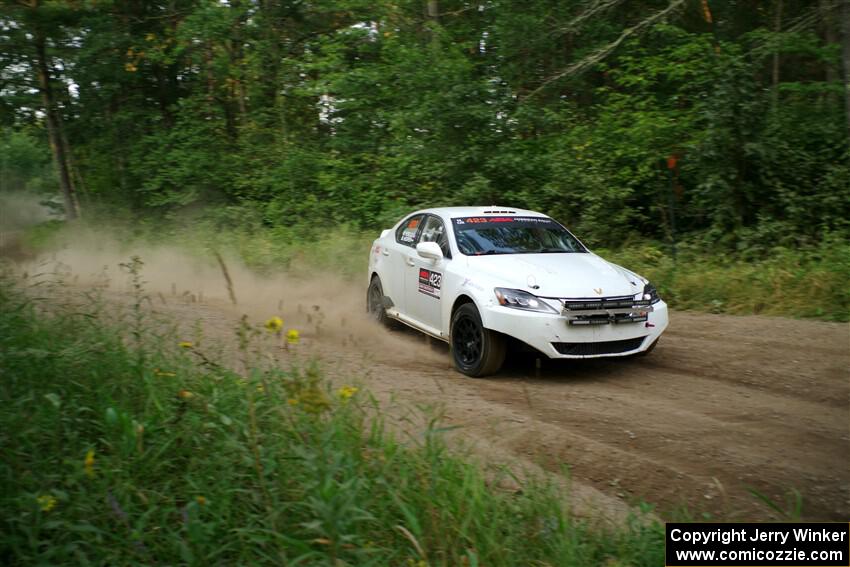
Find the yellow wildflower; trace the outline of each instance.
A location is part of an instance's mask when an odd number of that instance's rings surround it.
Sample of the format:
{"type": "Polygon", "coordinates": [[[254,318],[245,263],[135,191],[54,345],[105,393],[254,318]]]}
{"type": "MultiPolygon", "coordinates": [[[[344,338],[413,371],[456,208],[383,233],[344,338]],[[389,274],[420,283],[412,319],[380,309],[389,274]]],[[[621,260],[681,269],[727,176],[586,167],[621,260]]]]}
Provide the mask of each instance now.
{"type": "Polygon", "coordinates": [[[181,399],[186,400],[190,399],[195,396],[192,392],[184,389],[178,392],[178,397],[181,399]]]}
{"type": "Polygon", "coordinates": [[[296,329],[291,329],[287,332],[286,336],[288,343],[293,345],[298,343],[300,338],[300,332],[296,329]]]}
{"type": "Polygon", "coordinates": [[[279,316],[275,316],[267,320],[265,324],[265,328],[270,332],[275,333],[280,332],[283,326],[283,320],[279,316]]]}
{"type": "Polygon", "coordinates": [[[94,478],[95,451],[91,448],[87,453],[84,462],[84,470],[86,475],[90,478],[94,478]]]}
{"type": "Polygon", "coordinates": [[[207,499],[203,496],[196,496],[196,498],[195,499],[198,505],[203,506],[207,504],[207,499]]]}
{"type": "Polygon", "coordinates": [[[337,393],[342,400],[347,400],[354,396],[358,391],[357,387],[350,386],[346,386],[339,389],[337,393]]]}
{"type": "Polygon", "coordinates": [[[57,500],[54,496],[50,495],[41,495],[37,497],[37,501],[40,507],[43,512],[48,512],[52,510],[57,504],[57,500]]]}
{"type": "Polygon", "coordinates": [[[190,341],[182,341],[177,344],[182,348],[188,349],[193,348],[193,343],[190,341]]]}
{"type": "Polygon", "coordinates": [[[130,62],[129,62],[125,64],[125,70],[132,73],[137,71],[137,66],[130,62]]]}

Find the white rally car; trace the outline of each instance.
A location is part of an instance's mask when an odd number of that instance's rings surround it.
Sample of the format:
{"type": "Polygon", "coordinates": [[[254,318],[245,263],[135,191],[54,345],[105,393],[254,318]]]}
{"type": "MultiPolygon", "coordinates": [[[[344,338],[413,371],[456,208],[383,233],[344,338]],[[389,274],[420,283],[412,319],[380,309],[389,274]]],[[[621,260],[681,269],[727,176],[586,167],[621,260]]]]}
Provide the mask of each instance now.
{"type": "Polygon", "coordinates": [[[640,276],[595,255],[557,221],[534,211],[497,207],[452,207],[427,209],[411,213],[373,242],[369,261],[367,311],[380,323],[392,318],[448,343],[457,370],[475,377],[496,373],[504,361],[508,337],[513,337],[551,358],[586,358],[634,355],[652,350],[668,324],[667,307],[652,284],[640,276]]]}

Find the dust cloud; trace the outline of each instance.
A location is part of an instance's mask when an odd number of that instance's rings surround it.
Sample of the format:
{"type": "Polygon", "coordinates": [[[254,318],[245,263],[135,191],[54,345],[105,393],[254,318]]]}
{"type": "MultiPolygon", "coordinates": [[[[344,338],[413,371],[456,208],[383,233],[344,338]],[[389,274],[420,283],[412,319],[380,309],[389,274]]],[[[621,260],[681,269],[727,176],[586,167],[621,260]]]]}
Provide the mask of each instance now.
{"type": "Polygon", "coordinates": [[[100,286],[106,293],[129,297],[132,292],[132,279],[125,266],[135,255],[143,262],[141,277],[149,304],[156,310],[168,312],[179,306],[182,319],[200,318],[205,308],[228,314],[234,321],[245,314],[252,324],[261,324],[275,315],[284,319],[284,331],[293,328],[299,330],[301,337],[319,346],[321,351],[327,353],[339,348],[363,350],[383,359],[403,360],[420,359],[447,361],[444,353],[434,352],[424,337],[414,333],[389,332],[369,318],[365,310],[366,277],[351,280],[325,271],[299,270],[298,276],[286,273],[260,274],[252,270],[233,255],[222,252],[221,257],[231,281],[236,304],[232,303],[222,266],[212,252],[192,254],[177,247],[151,245],[133,241],[120,234],[80,227],[64,232],[61,241],[52,251],[18,264],[18,269],[30,273],[53,273],[61,275],[62,281],[80,290],[100,286]]]}
{"type": "Polygon", "coordinates": [[[4,233],[16,231],[32,226],[50,219],[52,214],[49,209],[41,203],[46,199],[43,195],[19,192],[1,192],[0,197],[0,233],[4,233]]]}
{"type": "Polygon", "coordinates": [[[51,219],[51,210],[42,204],[45,196],[21,192],[4,192],[0,193],[0,258],[6,258],[19,260],[27,257],[27,252],[21,244],[22,230],[51,219]]]}

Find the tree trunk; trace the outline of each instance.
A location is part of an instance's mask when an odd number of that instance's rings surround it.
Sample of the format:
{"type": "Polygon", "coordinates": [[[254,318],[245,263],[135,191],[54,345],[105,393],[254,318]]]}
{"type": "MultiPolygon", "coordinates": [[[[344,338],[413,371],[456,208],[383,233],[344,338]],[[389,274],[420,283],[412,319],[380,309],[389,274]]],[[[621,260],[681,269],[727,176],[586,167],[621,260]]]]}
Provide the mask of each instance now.
{"type": "Polygon", "coordinates": [[[842,56],[844,75],[844,85],[845,107],[848,136],[850,136],[850,0],[843,0],[840,7],[842,34],[842,56]]]}
{"type": "MultiPolygon", "coordinates": [[[[438,0],[427,0],[426,9],[427,19],[434,25],[439,24],[439,4],[438,0]]],[[[431,31],[431,46],[438,49],[440,45],[439,40],[439,35],[437,30],[432,28],[431,31]]]]}
{"type": "MultiPolygon", "coordinates": [[[[827,44],[831,44],[838,43],[839,40],[836,33],[833,21],[833,7],[830,0],[820,0],[820,9],[824,39],[827,44]]],[[[825,74],[825,78],[828,83],[832,83],[839,80],[838,74],[832,65],[826,65],[825,74]]]]}
{"type": "Polygon", "coordinates": [[[439,5],[438,0],[427,0],[427,12],[428,18],[435,22],[439,22],[439,5]]]}
{"type": "Polygon", "coordinates": [[[243,38],[244,34],[245,16],[240,0],[231,0],[230,5],[237,15],[237,19],[231,32],[231,39],[229,52],[231,69],[235,69],[235,73],[233,88],[233,97],[235,98],[238,108],[238,123],[244,126],[247,122],[247,106],[246,101],[247,97],[246,86],[247,79],[246,75],[245,56],[244,46],[245,42],[243,38]]]}
{"type": "Polygon", "coordinates": [[[34,37],[37,71],[47,125],[49,140],[58,174],[63,197],[67,220],[76,220],[79,215],[74,185],[68,161],[61,119],[56,105],[54,93],[52,88],[50,68],[46,53],[46,39],[39,31],[34,37]]]}
{"type": "MultiPolygon", "coordinates": [[[[831,0],[819,0],[819,8],[821,23],[821,29],[824,42],[828,45],[837,44],[839,43],[834,22],[833,10],[835,9],[831,0]]],[[[818,97],[820,103],[824,103],[830,107],[834,106],[838,101],[836,95],[828,90],[832,85],[840,80],[839,74],[836,67],[830,62],[824,63],[824,79],[828,86],[826,92],[818,97]]]]}
{"type": "MultiPolygon", "coordinates": [[[[772,85],[771,100],[772,110],[775,111],[778,106],[778,87],[780,76],[780,56],[778,47],[776,47],[773,54],[772,69],[772,85]]],[[[774,31],[777,35],[781,30],[782,22],[783,0],[777,0],[774,15],[774,31]]]]}

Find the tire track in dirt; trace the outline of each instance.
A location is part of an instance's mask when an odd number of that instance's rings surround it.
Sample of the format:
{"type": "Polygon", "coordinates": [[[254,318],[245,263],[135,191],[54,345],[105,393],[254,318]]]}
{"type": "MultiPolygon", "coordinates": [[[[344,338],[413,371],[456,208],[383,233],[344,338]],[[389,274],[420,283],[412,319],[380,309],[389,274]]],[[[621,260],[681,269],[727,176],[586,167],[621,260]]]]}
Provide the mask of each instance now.
{"type": "MultiPolygon", "coordinates": [[[[729,420],[737,414],[721,406],[712,416],[711,408],[691,407],[678,396],[656,391],[654,384],[641,384],[646,391],[621,392],[618,386],[609,382],[584,384],[568,395],[556,396],[545,385],[529,385],[536,420],[555,424],[563,431],[559,438],[542,440],[541,456],[549,457],[550,468],[556,468],[566,461],[579,478],[588,478],[602,490],[606,484],[622,494],[645,497],[667,509],[687,502],[690,508],[728,517],[748,517],[759,513],[750,497],[736,498],[730,487],[751,486],[775,499],[782,499],[782,491],[795,486],[805,493],[800,478],[813,489],[806,503],[810,511],[828,513],[836,503],[819,497],[816,483],[829,484],[839,480],[840,469],[836,468],[834,479],[827,472],[837,465],[835,455],[846,454],[846,441],[832,436],[827,426],[820,423],[801,439],[797,429],[784,423],[801,408],[796,403],[789,414],[778,420],[760,410],[773,422],[766,426],[757,419],[729,420]],[[780,463],[784,480],[763,482],[765,471],[775,475],[773,463],[786,454],[790,456],[780,463]],[[812,443],[819,447],[818,451],[809,450],[812,443]],[[793,455],[806,455],[805,459],[794,459],[793,455]]],[[[511,443],[519,449],[535,442],[535,432],[530,430],[511,443]]],[[[498,401],[513,400],[513,391],[486,392],[485,397],[498,401]]],[[[570,384],[558,384],[563,389],[570,384]]]]}
{"type": "MultiPolygon", "coordinates": [[[[359,381],[382,402],[388,421],[414,435],[425,430],[413,408],[428,406],[441,413],[445,424],[458,427],[446,435],[455,443],[468,446],[486,462],[569,475],[574,509],[585,515],[599,513],[611,518],[623,518],[631,505],[644,500],[657,506],[660,516],[670,518],[686,507],[692,518],[706,513],[717,519],[776,519],[778,515],[749,492],[752,488],[787,509],[790,490],[800,491],[805,520],[846,520],[850,515],[850,331],[848,325],[761,317],[739,317],[673,312],[670,328],[657,349],[646,358],[573,361],[545,361],[537,372],[534,356],[513,356],[499,376],[475,381],[452,370],[447,348],[411,331],[390,331],[373,325],[356,309],[358,297],[345,294],[289,306],[283,318],[302,330],[304,340],[296,352],[268,352],[286,366],[295,354],[301,359],[318,356],[328,377],[340,384],[359,381]]],[[[153,299],[155,309],[179,320],[188,338],[199,319],[206,338],[222,351],[235,350],[234,330],[243,312],[257,323],[280,310],[279,296],[269,291],[236,308],[215,297],[192,303],[184,296],[153,299]]],[[[117,292],[110,297],[126,303],[128,295],[117,292]]],[[[322,289],[305,288],[322,297],[322,289]]]]}
{"type": "MultiPolygon", "coordinates": [[[[846,325],[779,319],[677,313],[662,345],[646,359],[574,362],[548,361],[536,377],[532,358],[515,361],[500,376],[485,380],[469,380],[446,368],[447,360],[413,365],[405,363],[374,371],[371,384],[381,390],[446,404],[448,417],[521,460],[529,460],[557,473],[567,464],[575,480],[626,500],[645,500],[658,505],[665,516],[683,506],[696,516],[706,512],[716,518],[771,519],[777,515],[749,492],[752,488],[787,510],[792,489],[803,495],[803,518],[840,520],[850,518],[850,414],[848,410],[850,339],[846,325]],[[436,379],[442,386],[438,401],[421,385],[436,379]],[[463,419],[468,412],[482,417],[472,423],[463,419]],[[374,378],[387,371],[392,380],[374,378]]],[[[419,344],[415,335],[410,336],[411,345],[419,344]]]]}

